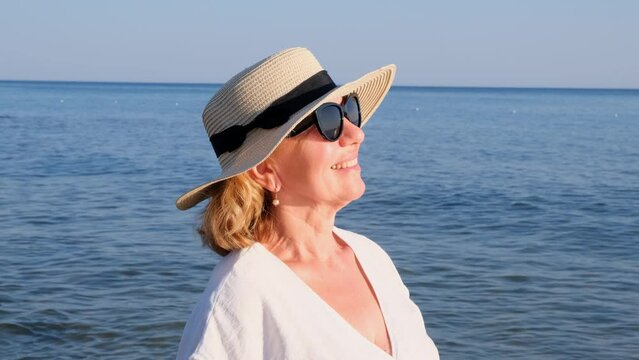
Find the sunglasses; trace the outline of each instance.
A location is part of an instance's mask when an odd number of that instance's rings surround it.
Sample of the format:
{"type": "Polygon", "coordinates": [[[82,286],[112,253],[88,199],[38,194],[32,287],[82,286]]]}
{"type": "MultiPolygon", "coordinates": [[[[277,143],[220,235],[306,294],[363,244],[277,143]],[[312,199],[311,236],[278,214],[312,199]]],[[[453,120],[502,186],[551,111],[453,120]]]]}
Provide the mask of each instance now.
{"type": "Polygon", "coordinates": [[[339,139],[344,127],[344,116],[357,127],[361,127],[361,113],[358,99],[355,94],[351,94],[346,99],[343,105],[336,103],[325,103],[320,106],[310,115],[303,120],[290,132],[289,136],[293,137],[303,132],[311,126],[315,124],[321,135],[327,140],[333,142],[339,139]]]}

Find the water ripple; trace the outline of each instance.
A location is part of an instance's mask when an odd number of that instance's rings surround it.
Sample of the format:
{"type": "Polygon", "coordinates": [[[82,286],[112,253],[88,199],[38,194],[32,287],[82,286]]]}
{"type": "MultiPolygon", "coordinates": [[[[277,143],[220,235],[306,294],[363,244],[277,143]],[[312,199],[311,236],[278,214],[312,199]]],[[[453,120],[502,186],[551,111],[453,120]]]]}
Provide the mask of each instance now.
{"type": "MultiPolygon", "coordinates": [[[[636,142],[639,126],[639,92],[624,91],[398,88],[393,88],[371,122],[359,157],[368,192],[338,214],[337,224],[372,237],[390,253],[422,314],[444,359],[629,359],[639,354],[639,241],[639,166],[636,142]],[[515,120],[511,109],[519,109],[515,120]]],[[[217,87],[204,85],[0,83],[0,234],[0,267],[0,357],[4,359],[92,358],[111,359],[174,358],[184,323],[218,258],[203,248],[193,227],[198,214],[176,212],[173,202],[177,194],[220,173],[198,120],[203,106],[217,87]]]]}

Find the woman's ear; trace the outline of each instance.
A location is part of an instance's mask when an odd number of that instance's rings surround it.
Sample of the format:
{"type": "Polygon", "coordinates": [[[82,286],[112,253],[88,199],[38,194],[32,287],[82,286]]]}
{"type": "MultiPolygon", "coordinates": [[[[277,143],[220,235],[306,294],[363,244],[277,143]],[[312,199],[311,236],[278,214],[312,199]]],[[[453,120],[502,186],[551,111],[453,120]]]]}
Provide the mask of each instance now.
{"type": "Polygon", "coordinates": [[[267,160],[249,169],[248,172],[249,176],[261,186],[269,191],[274,192],[278,190],[279,179],[272,165],[268,160],[267,160]]]}

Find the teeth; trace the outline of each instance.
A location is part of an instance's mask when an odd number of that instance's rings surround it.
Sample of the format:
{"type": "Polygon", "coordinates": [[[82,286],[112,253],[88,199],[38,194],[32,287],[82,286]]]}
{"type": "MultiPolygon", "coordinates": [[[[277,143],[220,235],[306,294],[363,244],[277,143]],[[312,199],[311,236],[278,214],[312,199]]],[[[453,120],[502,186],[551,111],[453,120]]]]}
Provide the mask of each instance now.
{"type": "Polygon", "coordinates": [[[331,166],[331,169],[342,169],[352,167],[358,164],[357,158],[346,162],[345,162],[337,164],[331,166]]]}

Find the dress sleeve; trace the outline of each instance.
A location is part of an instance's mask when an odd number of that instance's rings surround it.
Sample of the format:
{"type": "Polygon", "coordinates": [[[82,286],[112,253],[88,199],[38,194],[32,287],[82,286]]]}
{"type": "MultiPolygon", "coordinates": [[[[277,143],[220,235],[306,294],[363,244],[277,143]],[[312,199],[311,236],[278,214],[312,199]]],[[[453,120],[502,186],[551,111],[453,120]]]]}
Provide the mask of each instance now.
{"type": "Polygon", "coordinates": [[[189,322],[194,325],[185,328],[177,358],[179,360],[259,360],[263,359],[263,343],[262,308],[254,293],[237,284],[225,286],[211,295],[209,302],[196,306],[189,322]]]}

